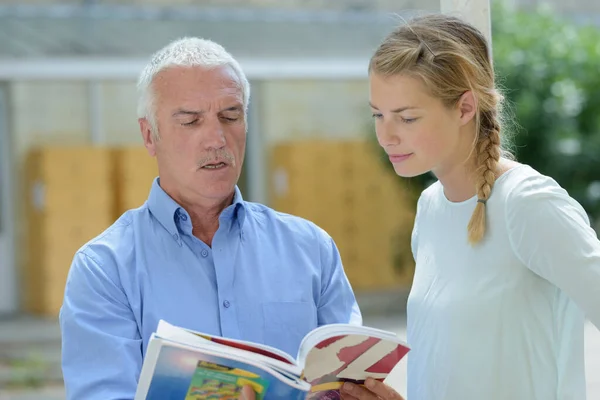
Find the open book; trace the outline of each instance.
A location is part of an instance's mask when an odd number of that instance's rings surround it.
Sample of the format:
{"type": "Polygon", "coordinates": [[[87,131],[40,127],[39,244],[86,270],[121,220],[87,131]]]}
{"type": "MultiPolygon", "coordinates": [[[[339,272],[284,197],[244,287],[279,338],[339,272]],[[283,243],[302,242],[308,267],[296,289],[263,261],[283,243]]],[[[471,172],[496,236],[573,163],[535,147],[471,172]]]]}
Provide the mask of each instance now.
{"type": "Polygon", "coordinates": [[[336,324],[322,326],[305,335],[296,358],[275,348],[260,344],[208,335],[174,326],[161,320],[149,343],[140,377],[135,400],[164,400],[168,399],[189,400],[214,399],[237,400],[242,386],[249,385],[253,387],[259,399],[321,399],[340,399],[339,389],[345,381],[362,384],[368,376],[383,381],[400,360],[409,352],[409,347],[393,333],[363,326],[336,324]]]}

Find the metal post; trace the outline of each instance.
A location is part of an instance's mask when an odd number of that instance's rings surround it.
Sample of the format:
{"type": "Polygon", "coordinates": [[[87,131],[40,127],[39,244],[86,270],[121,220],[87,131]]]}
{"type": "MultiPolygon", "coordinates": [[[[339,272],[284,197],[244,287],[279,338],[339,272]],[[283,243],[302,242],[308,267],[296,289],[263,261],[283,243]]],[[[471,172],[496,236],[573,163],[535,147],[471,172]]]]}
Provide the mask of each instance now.
{"type": "Polygon", "coordinates": [[[246,182],[249,201],[268,204],[267,185],[266,179],[267,173],[265,143],[261,126],[261,122],[260,113],[262,96],[260,80],[252,82],[251,99],[248,110],[248,123],[247,150],[245,166],[247,171],[246,175],[247,179],[246,182]]]}
{"type": "Polygon", "coordinates": [[[484,34],[491,48],[491,33],[490,0],[440,0],[440,11],[445,14],[454,15],[462,18],[476,27],[484,34]]]}
{"type": "Polygon", "coordinates": [[[13,172],[13,161],[8,126],[8,104],[7,90],[5,85],[0,85],[0,203],[1,207],[0,212],[2,226],[1,230],[3,238],[1,245],[5,245],[0,250],[0,314],[11,314],[17,311],[18,305],[17,289],[19,285],[16,266],[15,247],[16,239],[14,197],[13,172]]]}
{"type": "Polygon", "coordinates": [[[102,104],[103,96],[101,82],[96,80],[94,80],[89,82],[88,86],[89,94],[89,99],[88,101],[89,111],[90,138],[93,145],[106,144],[106,140],[105,131],[103,125],[103,111],[102,104]]]}

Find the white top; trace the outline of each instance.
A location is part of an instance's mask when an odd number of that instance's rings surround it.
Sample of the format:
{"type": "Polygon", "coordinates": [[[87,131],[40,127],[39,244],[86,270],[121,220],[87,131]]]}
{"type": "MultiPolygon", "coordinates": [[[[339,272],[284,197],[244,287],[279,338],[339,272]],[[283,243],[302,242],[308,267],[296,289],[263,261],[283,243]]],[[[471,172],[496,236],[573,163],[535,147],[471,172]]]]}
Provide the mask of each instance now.
{"type": "Polygon", "coordinates": [[[419,199],[412,244],[417,269],[408,302],[408,342],[412,349],[408,357],[408,400],[581,400],[586,398],[583,337],[584,315],[600,328],[600,244],[584,210],[551,178],[541,175],[529,166],[519,165],[498,178],[487,204],[487,233],[483,241],[474,247],[467,243],[467,225],[476,204],[476,197],[459,203],[447,201],[439,181],[426,189],[419,199]]]}

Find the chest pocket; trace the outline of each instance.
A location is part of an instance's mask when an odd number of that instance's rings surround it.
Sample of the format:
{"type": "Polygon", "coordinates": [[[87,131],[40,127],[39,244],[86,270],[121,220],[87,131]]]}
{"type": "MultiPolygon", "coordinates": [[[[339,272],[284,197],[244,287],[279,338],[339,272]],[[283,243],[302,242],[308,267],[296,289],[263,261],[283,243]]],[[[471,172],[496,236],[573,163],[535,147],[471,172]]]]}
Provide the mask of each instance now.
{"type": "Polygon", "coordinates": [[[263,333],[265,344],[275,347],[286,352],[291,356],[296,357],[300,343],[306,334],[317,327],[317,317],[316,308],[314,304],[310,302],[266,302],[262,304],[263,322],[263,333]]]}

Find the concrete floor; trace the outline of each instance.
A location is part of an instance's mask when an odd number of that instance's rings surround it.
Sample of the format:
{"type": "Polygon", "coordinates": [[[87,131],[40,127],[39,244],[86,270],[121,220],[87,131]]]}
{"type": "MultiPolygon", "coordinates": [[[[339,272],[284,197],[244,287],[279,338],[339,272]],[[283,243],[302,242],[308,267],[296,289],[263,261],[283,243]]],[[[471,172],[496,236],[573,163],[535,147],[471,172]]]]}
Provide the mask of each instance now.
{"type": "MultiPolygon", "coordinates": [[[[47,321],[25,318],[16,320],[0,321],[0,400],[61,400],[65,398],[64,389],[57,383],[56,374],[60,374],[60,334],[56,321],[47,321]],[[2,390],[2,356],[11,357],[11,349],[16,352],[20,349],[28,349],[22,351],[35,351],[52,366],[47,377],[50,382],[56,382],[34,390],[2,390]]],[[[588,396],[588,400],[600,399],[600,332],[592,325],[588,323],[586,327],[586,361],[588,396]]],[[[366,316],[363,322],[367,325],[395,332],[402,338],[406,338],[406,324],[404,316],[392,315],[394,316],[366,316]]],[[[406,394],[406,362],[402,360],[386,381],[402,394],[406,394]]]]}

